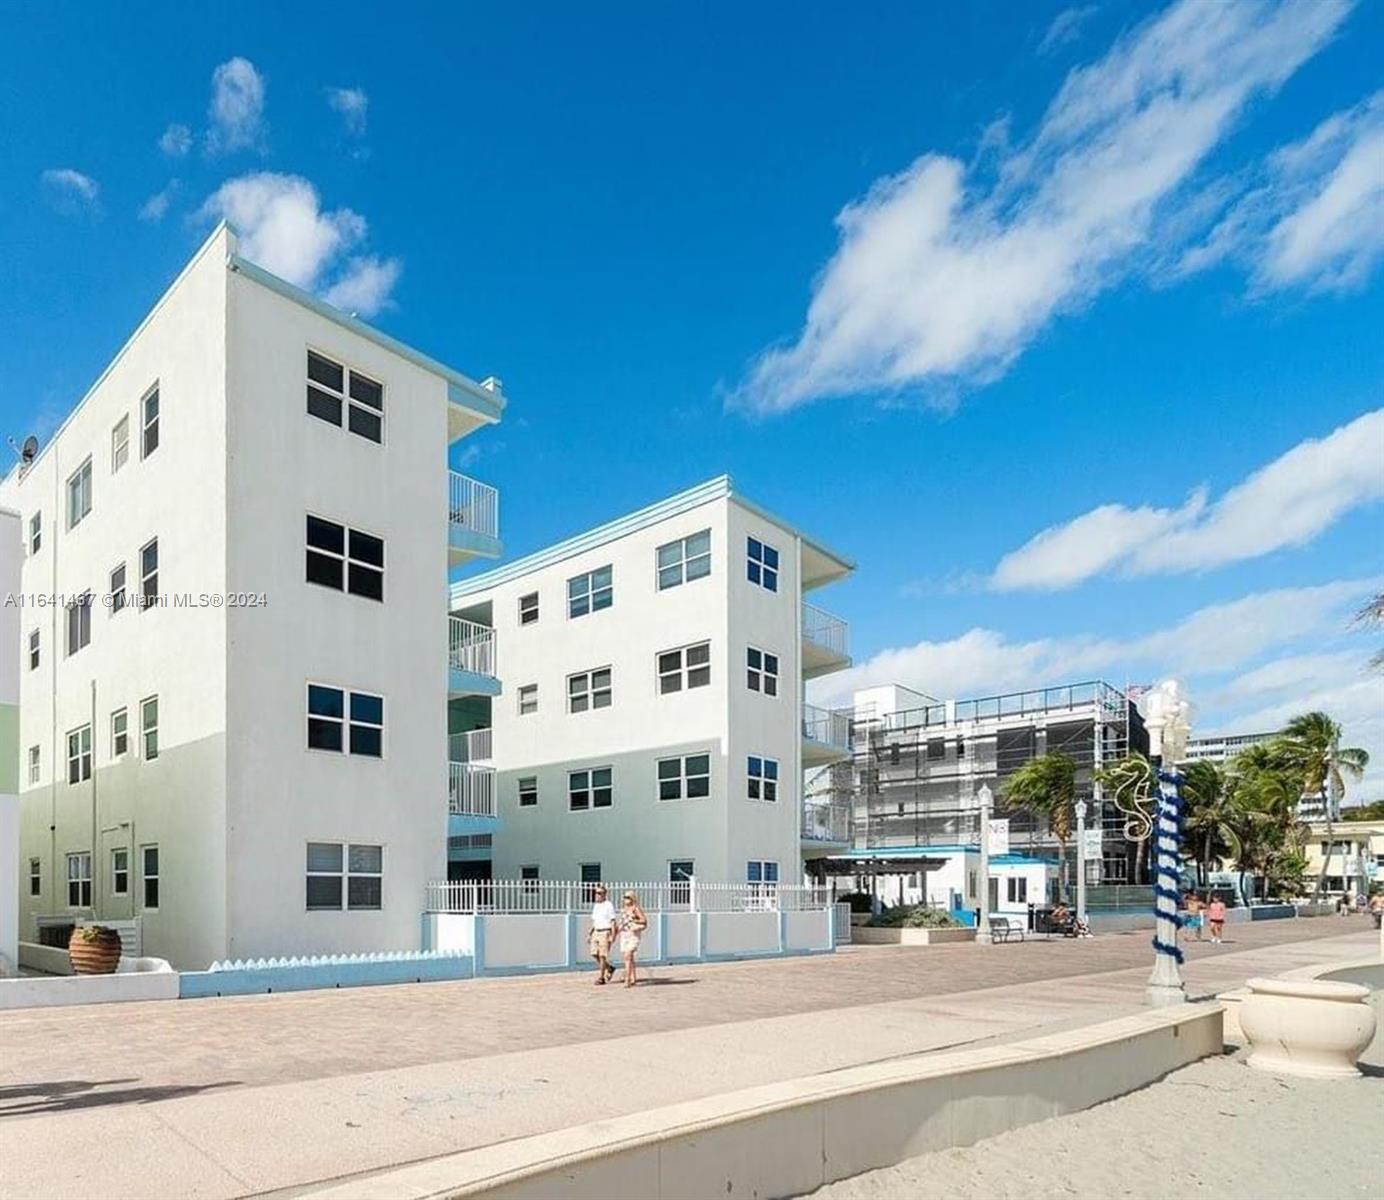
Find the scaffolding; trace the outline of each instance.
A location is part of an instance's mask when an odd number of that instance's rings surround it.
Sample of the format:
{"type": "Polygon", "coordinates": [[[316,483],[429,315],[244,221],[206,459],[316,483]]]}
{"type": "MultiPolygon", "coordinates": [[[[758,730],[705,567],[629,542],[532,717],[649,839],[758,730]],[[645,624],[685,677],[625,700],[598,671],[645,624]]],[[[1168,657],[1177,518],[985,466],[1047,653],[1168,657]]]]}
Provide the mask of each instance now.
{"type": "MultiPolygon", "coordinates": [[[[1061,752],[1076,763],[1076,799],[1088,801],[1087,828],[1102,830],[1102,856],[1087,860],[1087,882],[1092,885],[1139,883],[1144,872],[1138,845],[1124,837],[1125,817],[1103,797],[1096,775],[1101,767],[1132,752],[1148,753],[1148,741],[1139,712],[1126,693],[1100,680],[930,705],[909,711],[878,714],[857,710],[852,731],[852,758],[847,768],[819,781],[821,791],[832,796],[848,786],[851,794],[853,847],[859,850],[979,845],[979,789],[987,784],[993,793],[993,816],[1008,818],[1011,851],[1057,858],[1061,846],[1040,817],[1005,805],[1005,782],[1018,768],[1044,753],[1061,752]]],[[[1069,863],[1077,858],[1073,837],[1065,846],[1069,863]]]]}

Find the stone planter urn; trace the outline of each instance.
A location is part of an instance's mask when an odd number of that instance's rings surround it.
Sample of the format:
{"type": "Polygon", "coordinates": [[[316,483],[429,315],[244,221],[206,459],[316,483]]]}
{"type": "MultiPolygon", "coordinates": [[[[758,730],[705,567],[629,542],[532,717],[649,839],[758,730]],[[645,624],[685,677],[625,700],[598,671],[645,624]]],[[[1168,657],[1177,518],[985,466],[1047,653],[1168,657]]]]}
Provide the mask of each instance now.
{"type": "Polygon", "coordinates": [[[69,957],[74,973],[80,975],[105,974],[114,973],[120,960],[122,949],[120,938],[116,930],[103,926],[74,927],[69,940],[69,957]]]}
{"type": "Polygon", "coordinates": [[[1240,1006],[1239,1023],[1251,1049],[1248,1065],[1274,1073],[1323,1078],[1353,1077],[1360,1074],[1356,1061],[1373,1039],[1377,1017],[1367,1000],[1370,990],[1360,985],[1329,981],[1255,978],[1248,980],[1249,993],[1240,1006]]]}

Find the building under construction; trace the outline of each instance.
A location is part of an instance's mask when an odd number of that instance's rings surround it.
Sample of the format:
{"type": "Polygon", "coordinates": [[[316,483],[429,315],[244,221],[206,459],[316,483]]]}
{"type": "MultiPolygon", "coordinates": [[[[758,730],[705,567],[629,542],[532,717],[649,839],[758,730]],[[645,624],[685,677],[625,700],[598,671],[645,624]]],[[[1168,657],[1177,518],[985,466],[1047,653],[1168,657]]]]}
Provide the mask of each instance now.
{"type": "MultiPolygon", "coordinates": [[[[831,863],[836,874],[845,863],[878,859],[898,863],[913,855],[979,846],[979,790],[987,783],[993,795],[993,817],[1008,817],[1010,852],[1057,860],[1060,848],[1041,818],[1005,805],[1006,780],[1021,766],[1044,753],[1060,752],[1076,762],[1076,799],[1088,801],[1086,877],[1090,885],[1144,883],[1140,847],[1125,837],[1125,817],[1102,795],[1096,771],[1131,752],[1148,753],[1148,739],[1140,713],[1128,693],[1100,680],[973,699],[942,701],[896,685],[857,692],[852,733],[852,758],[827,768],[810,784],[805,810],[822,826],[828,814],[849,815],[849,851],[823,845],[819,873],[831,863]],[[1101,830],[1100,854],[1094,854],[1094,830],[1101,830]]],[[[1069,879],[1075,881],[1075,837],[1066,846],[1069,879]]]]}

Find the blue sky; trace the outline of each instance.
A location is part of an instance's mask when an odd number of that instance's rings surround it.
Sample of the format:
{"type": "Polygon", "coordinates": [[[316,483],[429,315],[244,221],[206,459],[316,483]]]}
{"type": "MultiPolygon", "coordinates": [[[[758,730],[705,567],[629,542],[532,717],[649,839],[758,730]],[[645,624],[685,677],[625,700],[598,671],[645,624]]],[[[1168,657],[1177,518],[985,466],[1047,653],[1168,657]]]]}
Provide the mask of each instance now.
{"type": "MultiPolygon", "coordinates": [[[[1119,683],[1175,673],[1190,681],[1205,731],[1274,722],[1310,701],[1335,711],[1384,768],[1384,684],[1361,669],[1375,643],[1348,619],[1384,575],[1384,315],[1379,258],[1384,247],[1384,7],[1337,0],[1209,4],[769,6],[532,6],[520,13],[432,6],[390,23],[366,6],[205,5],[193,22],[176,6],[3,5],[0,53],[0,406],[9,435],[52,432],[218,217],[231,216],[261,261],[475,376],[501,375],[512,404],[505,425],[458,449],[467,471],[500,487],[506,545],[518,554],[725,471],[748,493],[860,562],[856,577],[817,598],[851,621],[857,669],[826,690],[895,678],[942,696],[1098,675],[1119,683]]],[[[1383,768],[1366,790],[1384,797],[1383,768]]]]}

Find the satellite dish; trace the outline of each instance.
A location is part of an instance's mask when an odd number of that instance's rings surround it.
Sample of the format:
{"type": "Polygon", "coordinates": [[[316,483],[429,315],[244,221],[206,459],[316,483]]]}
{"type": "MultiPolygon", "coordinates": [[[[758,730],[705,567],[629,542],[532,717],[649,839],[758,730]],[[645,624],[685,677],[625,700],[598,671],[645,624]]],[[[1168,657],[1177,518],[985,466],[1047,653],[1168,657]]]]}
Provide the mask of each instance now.
{"type": "Polygon", "coordinates": [[[24,463],[31,463],[37,455],[39,447],[39,443],[36,436],[30,435],[24,441],[21,451],[21,458],[24,463]]]}

